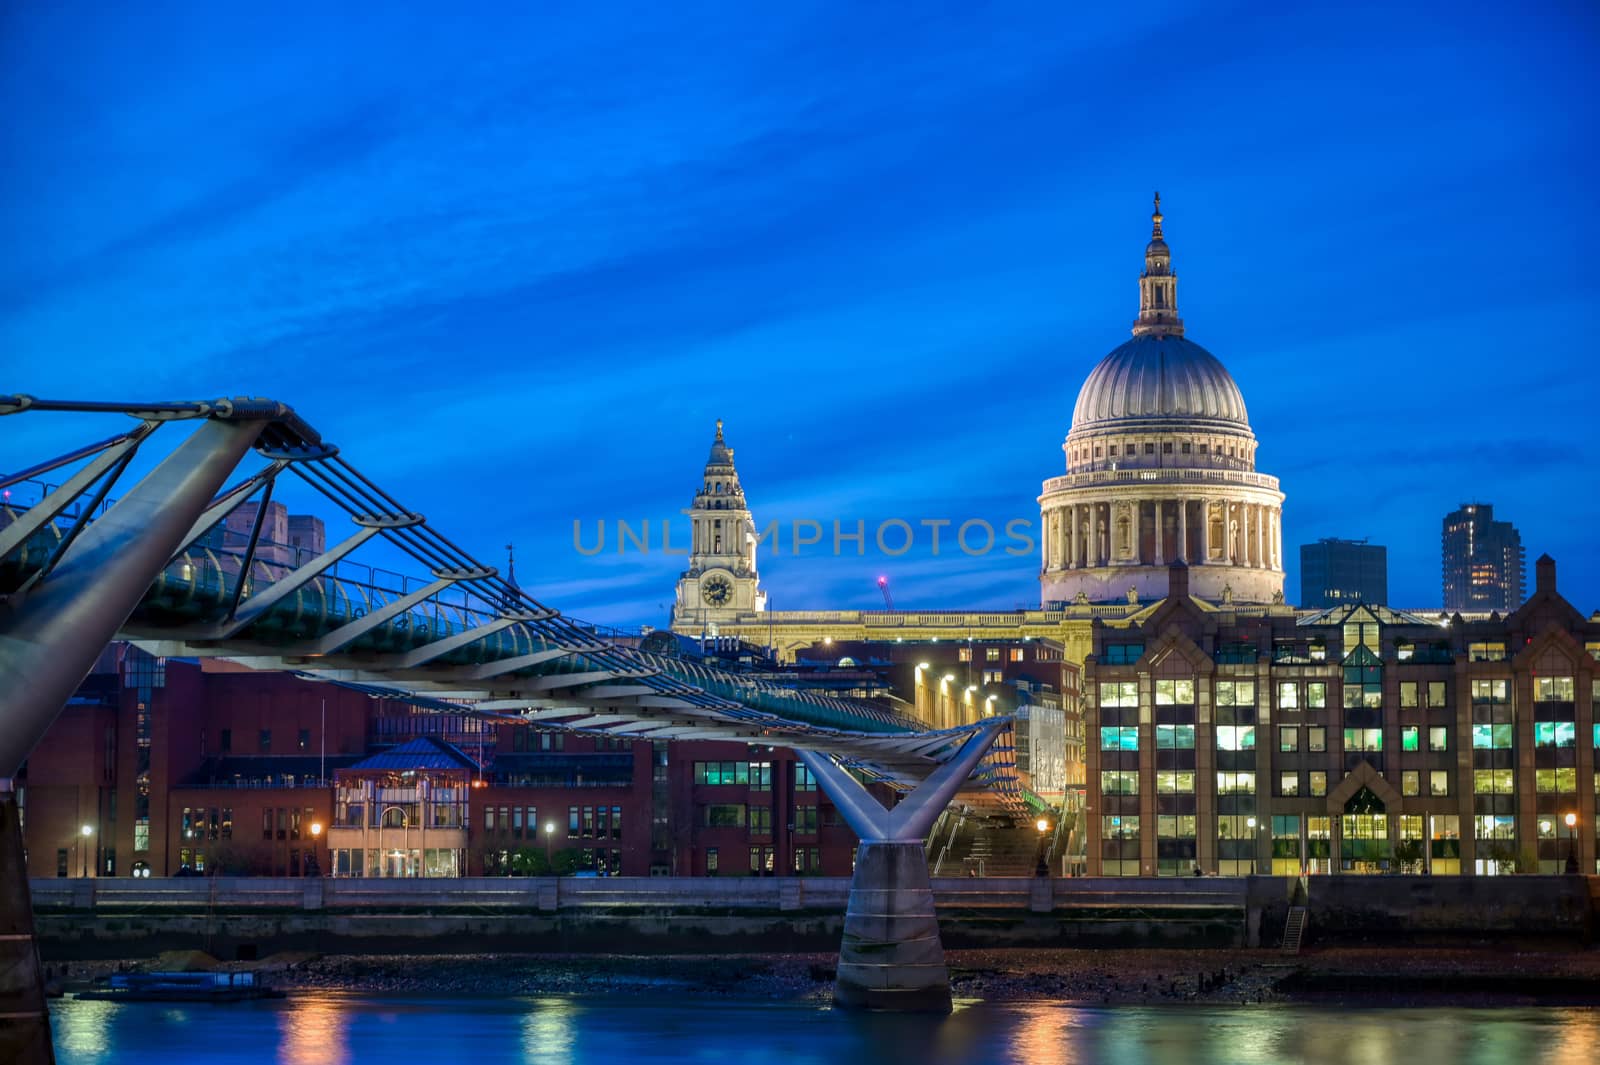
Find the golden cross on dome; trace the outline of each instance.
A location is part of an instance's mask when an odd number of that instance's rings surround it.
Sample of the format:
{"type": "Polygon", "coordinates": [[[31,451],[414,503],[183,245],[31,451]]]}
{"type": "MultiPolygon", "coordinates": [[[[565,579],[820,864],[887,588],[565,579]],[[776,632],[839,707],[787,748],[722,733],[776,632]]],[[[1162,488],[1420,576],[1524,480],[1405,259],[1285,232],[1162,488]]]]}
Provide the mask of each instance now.
{"type": "Polygon", "coordinates": [[[716,421],[716,443],[723,443],[723,421],[719,417],[716,421]]]}

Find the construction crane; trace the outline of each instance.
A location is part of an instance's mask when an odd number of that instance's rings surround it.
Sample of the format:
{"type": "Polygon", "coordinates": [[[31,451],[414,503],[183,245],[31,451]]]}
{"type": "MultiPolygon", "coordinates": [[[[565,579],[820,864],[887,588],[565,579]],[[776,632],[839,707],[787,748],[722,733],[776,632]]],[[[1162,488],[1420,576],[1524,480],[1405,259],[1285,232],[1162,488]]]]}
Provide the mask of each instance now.
{"type": "Polygon", "coordinates": [[[882,594],[887,610],[894,611],[894,606],[892,597],[889,587],[889,582],[887,576],[880,576],[877,580],[877,584],[882,594]]]}

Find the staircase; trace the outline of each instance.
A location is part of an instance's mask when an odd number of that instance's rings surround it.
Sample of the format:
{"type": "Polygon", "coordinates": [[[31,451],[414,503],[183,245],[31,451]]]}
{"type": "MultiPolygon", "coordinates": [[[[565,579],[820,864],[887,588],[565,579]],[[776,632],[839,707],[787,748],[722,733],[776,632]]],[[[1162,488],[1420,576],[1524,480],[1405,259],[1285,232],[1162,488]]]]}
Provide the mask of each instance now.
{"type": "Polygon", "coordinates": [[[1017,827],[1009,819],[967,817],[954,833],[936,875],[947,876],[1032,876],[1036,868],[1040,834],[1030,825],[1017,827]]]}
{"type": "Polygon", "coordinates": [[[1307,918],[1307,908],[1303,906],[1292,906],[1288,913],[1282,945],[1282,953],[1286,955],[1298,955],[1300,950],[1307,918]]]}

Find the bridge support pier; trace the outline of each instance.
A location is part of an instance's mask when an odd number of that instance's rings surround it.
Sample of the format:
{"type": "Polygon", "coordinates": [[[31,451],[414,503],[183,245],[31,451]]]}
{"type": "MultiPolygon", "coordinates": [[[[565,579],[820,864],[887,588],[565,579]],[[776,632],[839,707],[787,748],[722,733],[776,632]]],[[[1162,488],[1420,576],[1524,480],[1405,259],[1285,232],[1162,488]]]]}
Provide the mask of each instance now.
{"type": "Polygon", "coordinates": [[[18,805],[11,780],[0,778],[0,1060],[25,1065],[54,1065],[50,1020],[45,1000],[43,978],[34,931],[18,805]]]}
{"type": "Polygon", "coordinates": [[[837,968],[834,1002],[841,1007],[888,1011],[949,1013],[952,1005],[923,840],[936,819],[987,752],[1000,730],[996,725],[972,734],[957,754],[891,810],[879,803],[859,780],[824,754],[796,751],[860,839],[837,968]]]}

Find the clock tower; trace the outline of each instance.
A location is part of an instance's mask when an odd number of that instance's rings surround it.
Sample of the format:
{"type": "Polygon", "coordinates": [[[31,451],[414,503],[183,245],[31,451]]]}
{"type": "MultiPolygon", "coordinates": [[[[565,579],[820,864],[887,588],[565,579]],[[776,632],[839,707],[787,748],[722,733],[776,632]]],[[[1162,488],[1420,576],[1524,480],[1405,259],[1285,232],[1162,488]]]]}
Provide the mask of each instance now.
{"type": "Polygon", "coordinates": [[[695,635],[715,635],[717,624],[766,610],[766,594],[760,590],[756,562],[757,532],[734,466],[733,451],[725,442],[720,418],[701,484],[690,509],[691,543],[687,569],[679,578],[671,625],[673,631],[695,635]]]}

